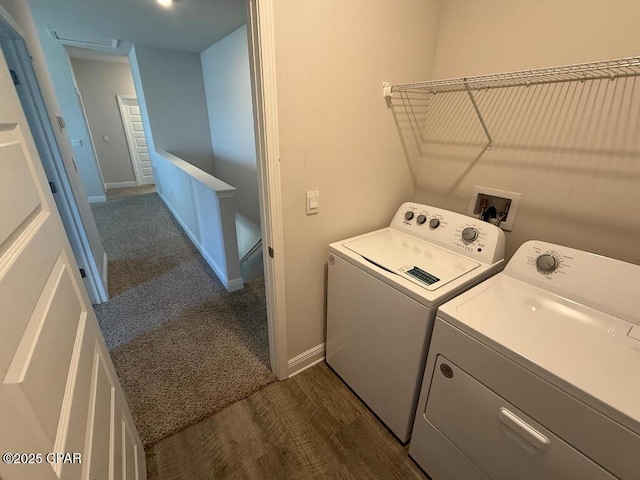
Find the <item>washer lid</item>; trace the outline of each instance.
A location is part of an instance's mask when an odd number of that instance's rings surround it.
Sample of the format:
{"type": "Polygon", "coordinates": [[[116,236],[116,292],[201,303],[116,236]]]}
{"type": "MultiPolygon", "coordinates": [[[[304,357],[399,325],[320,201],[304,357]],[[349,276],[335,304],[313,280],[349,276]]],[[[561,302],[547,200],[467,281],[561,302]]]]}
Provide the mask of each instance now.
{"type": "Polygon", "coordinates": [[[433,291],[479,267],[479,263],[445,249],[392,229],[387,229],[374,234],[343,243],[344,247],[361,256],[365,259],[392,273],[397,274],[428,290],[433,291]]]}
{"type": "Polygon", "coordinates": [[[633,323],[570,300],[543,289],[500,273],[441,306],[438,312],[440,317],[508,357],[558,385],[586,403],[591,404],[620,423],[640,434],[640,343],[633,323]]]}

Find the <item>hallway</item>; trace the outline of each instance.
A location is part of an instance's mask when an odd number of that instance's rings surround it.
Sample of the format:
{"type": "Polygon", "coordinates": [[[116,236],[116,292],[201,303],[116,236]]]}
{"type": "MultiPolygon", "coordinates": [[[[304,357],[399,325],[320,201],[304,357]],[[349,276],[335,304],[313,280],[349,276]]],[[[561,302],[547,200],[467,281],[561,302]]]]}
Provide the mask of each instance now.
{"type": "Polygon", "coordinates": [[[156,193],[152,192],[140,193],[134,189],[133,194],[91,206],[109,259],[109,287],[111,300],[94,308],[143,443],[149,445],[249,395],[275,379],[269,367],[268,338],[263,278],[252,280],[240,292],[228,293],[181,229],[156,193]]]}

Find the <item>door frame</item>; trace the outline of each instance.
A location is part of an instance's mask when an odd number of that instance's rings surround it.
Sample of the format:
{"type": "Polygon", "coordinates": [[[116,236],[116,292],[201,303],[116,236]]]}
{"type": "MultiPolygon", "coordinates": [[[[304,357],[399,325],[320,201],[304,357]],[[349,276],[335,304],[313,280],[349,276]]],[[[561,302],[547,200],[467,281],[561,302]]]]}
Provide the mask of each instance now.
{"type": "Polygon", "coordinates": [[[125,106],[124,101],[134,99],[137,101],[137,97],[134,95],[121,95],[116,95],[122,122],[128,146],[132,168],[133,168],[137,186],[140,186],[141,184],[140,174],[136,165],[133,152],[134,151],[133,138],[131,138],[130,134],[127,128],[125,115],[124,110],[125,106]]]}
{"type": "MultiPolygon", "coordinates": [[[[258,160],[259,189],[265,280],[270,359],[272,371],[280,381],[289,377],[288,360],[284,252],[281,185],[280,176],[273,9],[273,0],[246,0],[248,9],[248,39],[253,100],[256,152],[258,160]]],[[[14,52],[5,52],[8,62],[17,61],[21,67],[19,73],[25,80],[28,99],[23,106],[40,152],[42,161],[58,187],[59,210],[79,264],[86,266],[87,284],[92,302],[99,303],[108,300],[108,295],[99,279],[100,266],[95,264],[91,250],[57,143],[54,132],[20,28],[4,8],[0,5],[0,32],[8,37],[4,43],[12,45],[14,52]]]]}
{"type": "Polygon", "coordinates": [[[247,0],[248,12],[248,26],[247,30],[253,101],[255,138],[258,169],[259,190],[264,265],[269,341],[271,365],[272,370],[280,381],[289,377],[288,357],[283,227],[278,125],[276,83],[274,26],[273,17],[273,0],[247,0]]]}
{"type": "Polygon", "coordinates": [[[3,38],[0,43],[9,67],[15,71],[24,87],[17,89],[29,125],[49,181],[55,184],[57,192],[54,197],[75,257],[79,266],[84,269],[86,276],[84,284],[87,288],[91,302],[96,303],[106,302],[109,298],[107,290],[100,279],[104,265],[98,265],[95,260],[91,248],[64,163],[38,82],[21,28],[4,8],[0,4],[0,34],[3,38]]]}

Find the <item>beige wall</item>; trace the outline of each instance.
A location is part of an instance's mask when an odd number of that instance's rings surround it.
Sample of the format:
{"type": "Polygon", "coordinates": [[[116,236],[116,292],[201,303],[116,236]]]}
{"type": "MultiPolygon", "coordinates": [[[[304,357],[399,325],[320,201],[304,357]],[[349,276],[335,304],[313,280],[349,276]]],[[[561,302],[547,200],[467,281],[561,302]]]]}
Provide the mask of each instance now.
{"type": "Polygon", "coordinates": [[[136,84],[138,100],[143,114],[143,122],[148,119],[150,134],[145,130],[148,142],[152,142],[155,149],[164,150],[177,156],[210,174],[215,175],[209,123],[200,54],[135,45],[130,55],[131,68],[139,80],[136,84]]]}
{"type": "Polygon", "coordinates": [[[639,55],[638,42],[640,33],[637,27],[637,20],[640,14],[640,3],[634,0],[538,0],[534,1],[512,0],[447,0],[442,3],[440,27],[433,71],[434,78],[444,78],[466,76],[559,65],[639,55]]]}
{"type": "MultiPolygon", "coordinates": [[[[426,139],[420,164],[415,200],[465,213],[473,184],[519,192],[523,195],[513,231],[507,234],[507,253],[509,257],[526,240],[534,238],[567,245],[640,264],[640,219],[640,78],[633,79],[493,90],[478,92],[478,101],[495,141],[495,147],[478,158],[484,143],[483,133],[465,94],[439,95],[429,100],[427,122],[422,124],[426,139]]],[[[640,4],[634,0],[605,1],[541,0],[534,2],[516,2],[505,0],[449,0],[443,1],[433,78],[447,78],[625,57],[640,54],[640,32],[636,20],[640,15],[640,4]]],[[[406,140],[413,136],[405,131],[406,140]]]]}
{"type": "Polygon", "coordinates": [[[249,57],[247,38],[247,28],[245,24],[201,53],[201,57],[215,167],[216,177],[236,188],[235,201],[237,216],[237,228],[239,253],[241,257],[251,249],[261,237],[260,224],[260,211],[258,193],[258,176],[255,147],[253,111],[249,57]]]}
{"type": "Polygon", "coordinates": [[[78,97],[70,61],[63,44],[53,39],[43,18],[43,11],[39,9],[37,3],[21,0],[25,4],[29,3],[34,25],[37,29],[39,48],[43,55],[50,80],[53,86],[59,108],[58,113],[65,118],[65,133],[69,138],[81,140],[82,145],[72,147],[73,157],[82,179],[85,191],[91,201],[102,201],[106,199],[103,179],[91,141],[90,131],[83,111],[83,107],[78,97]]]}
{"type": "Polygon", "coordinates": [[[111,184],[136,181],[119,108],[116,95],[136,95],[130,68],[128,63],[116,63],[112,61],[96,61],[72,58],[71,61],[76,79],[83,101],[96,152],[103,176],[108,189],[111,184]],[[109,138],[108,142],[103,140],[104,135],[109,138]]]}
{"type": "Polygon", "coordinates": [[[413,166],[407,163],[392,116],[382,97],[382,83],[412,81],[430,77],[437,18],[437,2],[417,0],[348,1],[332,0],[314,1],[281,0],[274,2],[278,111],[283,211],[288,333],[288,356],[292,358],[324,342],[325,334],[325,287],[327,247],[329,243],[387,225],[400,203],[412,199],[414,194],[413,166]],[[308,217],[305,212],[305,191],[320,189],[320,212],[308,217]]]}

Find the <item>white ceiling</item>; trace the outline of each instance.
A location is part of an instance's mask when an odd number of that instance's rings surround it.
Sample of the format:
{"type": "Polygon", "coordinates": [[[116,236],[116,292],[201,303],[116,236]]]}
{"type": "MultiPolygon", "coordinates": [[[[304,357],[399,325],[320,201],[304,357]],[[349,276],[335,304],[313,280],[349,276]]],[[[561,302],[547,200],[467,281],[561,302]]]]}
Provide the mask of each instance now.
{"type": "Polygon", "coordinates": [[[174,5],[167,9],[157,4],[156,0],[28,0],[37,25],[46,29],[121,40],[114,53],[127,54],[132,43],[155,47],[199,53],[246,23],[246,0],[174,0],[174,5]]]}

